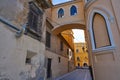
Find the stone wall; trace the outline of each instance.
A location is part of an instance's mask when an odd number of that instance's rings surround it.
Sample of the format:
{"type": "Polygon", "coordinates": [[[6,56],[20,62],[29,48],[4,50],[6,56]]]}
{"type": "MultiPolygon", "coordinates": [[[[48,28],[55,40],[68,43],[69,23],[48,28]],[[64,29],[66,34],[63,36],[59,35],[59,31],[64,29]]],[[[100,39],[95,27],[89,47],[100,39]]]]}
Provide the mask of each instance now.
{"type": "Polygon", "coordinates": [[[52,46],[48,47],[46,45],[45,57],[46,55],[46,70],[48,66],[47,67],[48,63],[47,60],[50,59],[51,59],[51,79],[50,77],[51,80],[56,78],[57,77],[61,76],[69,72],[69,71],[73,71],[74,67],[74,63],[71,61],[73,60],[69,61],[69,53],[67,53],[67,49],[69,49],[69,48],[65,43],[65,42],[60,39],[57,35],[52,34],[52,28],[53,26],[49,24],[51,23],[47,22],[46,29],[46,31],[50,33],[51,37],[50,35],[50,45],[52,46]],[[60,47],[61,44],[61,40],[63,43],[63,50],[60,49],[61,45],[60,47]]]}
{"type": "MultiPolygon", "coordinates": [[[[17,31],[11,28],[10,25],[8,25],[0,21],[0,57],[0,80],[34,80],[38,79],[43,80],[45,75],[44,61],[45,45],[44,43],[45,39],[45,15],[43,15],[44,19],[43,20],[42,30],[43,32],[41,41],[39,41],[27,35],[24,35],[24,33],[21,37],[17,37],[15,36],[17,31]],[[30,58],[30,63],[28,63],[26,62],[27,58],[30,58]]],[[[1,17],[5,20],[11,24],[16,26],[19,29],[21,29],[22,26],[27,23],[28,19],[28,13],[29,9],[28,2],[31,0],[1,0],[0,3],[0,20],[1,18],[1,17]]]]}
{"type": "Polygon", "coordinates": [[[27,21],[28,10],[29,12],[28,7],[29,9],[28,2],[30,0],[24,0],[26,1],[22,0],[10,0],[12,1],[6,0],[1,0],[0,3],[0,16],[1,16],[6,19],[13,23],[14,24],[18,26],[18,28],[21,28],[19,27],[23,25],[28,22],[27,21]]]}
{"type": "MultiPolygon", "coordinates": [[[[45,55],[46,53],[46,59],[50,58],[51,59],[52,59],[51,69],[52,73],[52,77],[51,75],[52,79],[56,79],[55,78],[63,75],[67,73],[68,73],[68,58],[64,57],[53,52],[49,51],[46,50],[45,55]],[[60,63],[59,61],[58,57],[59,58],[60,56],[60,63]]],[[[47,66],[46,67],[47,69],[47,66]]]]}

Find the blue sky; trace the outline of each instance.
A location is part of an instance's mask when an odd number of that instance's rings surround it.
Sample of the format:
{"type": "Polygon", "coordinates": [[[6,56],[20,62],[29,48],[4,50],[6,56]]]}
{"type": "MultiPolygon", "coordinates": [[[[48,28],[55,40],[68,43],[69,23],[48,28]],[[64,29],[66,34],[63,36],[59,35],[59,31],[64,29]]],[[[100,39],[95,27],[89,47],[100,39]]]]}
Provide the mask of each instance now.
{"type": "Polygon", "coordinates": [[[72,1],[70,0],[52,0],[54,5],[57,4],[69,1],[72,1]]]}

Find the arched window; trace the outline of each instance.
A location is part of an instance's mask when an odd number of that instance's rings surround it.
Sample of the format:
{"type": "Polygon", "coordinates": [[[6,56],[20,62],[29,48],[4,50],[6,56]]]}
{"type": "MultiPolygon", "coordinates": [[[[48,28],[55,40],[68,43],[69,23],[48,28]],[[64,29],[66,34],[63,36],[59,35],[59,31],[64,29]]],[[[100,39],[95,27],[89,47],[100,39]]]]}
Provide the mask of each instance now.
{"type": "Polygon", "coordinates": [[[93,33],[94,38],[95,48],[99,48],[109,46],[111,46],[111,43],[109,35],[107,26],[105,18],[100,14],[99,13],[95,13],[93,17],[92,27],[93,33]]]}
{"type": "Polygon", "coordinates": [[[72,16],[77,14],[77,8],[73,5],[70,9],[70,15],[72,16]]]}
{"type": "Polygon", "coordinates": [[[64,11],[61,7],[58,12],[58,18],[62,18],[64,15],[64,11]]]}

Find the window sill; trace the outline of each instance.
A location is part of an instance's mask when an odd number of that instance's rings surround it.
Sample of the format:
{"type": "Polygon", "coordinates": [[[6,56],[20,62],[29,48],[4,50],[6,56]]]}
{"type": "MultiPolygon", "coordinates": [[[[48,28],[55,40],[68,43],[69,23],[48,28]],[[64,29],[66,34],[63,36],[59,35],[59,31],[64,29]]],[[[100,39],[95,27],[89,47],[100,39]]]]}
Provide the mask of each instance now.
{"type": "Polygon", "coordinates": [[[73,16],[73,17],[77,15],[78,14],[73,14],[75,15],[71,15],[69,16],[73,16]]]}
{"type": "Polygon", "coordinates": [[[92,51],[93,53],[105,51],[111,50],[115,50],[116,47],[114,46],[107,46],[109,47],[104,47],[96,49],[93,49],[92,51]]]}
{"type": "Polygon", "coordinates": [[[41,35],[33,30],[29,28],[27,28],[27,30],[25,34],[32,37],[32,38],[36,39],[40,41],[41,39],[41,35]]]}

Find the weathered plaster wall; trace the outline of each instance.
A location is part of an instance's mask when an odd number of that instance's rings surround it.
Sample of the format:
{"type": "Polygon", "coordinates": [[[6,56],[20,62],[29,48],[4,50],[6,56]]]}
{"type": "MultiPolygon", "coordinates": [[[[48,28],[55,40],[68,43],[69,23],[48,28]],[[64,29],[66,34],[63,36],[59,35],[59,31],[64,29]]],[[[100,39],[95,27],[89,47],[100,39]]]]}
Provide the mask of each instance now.
{"type": "Polygon", "coordinates": [[[11,1],[7,0],[1,0],[0,3],[0,16],[1,16],[10,21],[14,24],[18,26],[19,28],[27,22],[28,8],[29,8],[28,3],[29,0],[24,0],[26,1],[22,0],[9,0],[11,1]]]}
{"type": "Polygon", "coordinates": [[[0,43],[0,79],[4,77],[9,79],[10,80],[26,80],[28,78],[34,78],[39,76],[38,75],[36,71],[39,70],[40,72],[39,74],[43,75],[38,77],[40,77],[44,77],[45,73],[44,68],[44,57],[45,47],[44,43],[38,41],[28,36],[24,35],[20,38],[16,38],[15,36],[15,32],[11,31],[7,26],[2,23],[0,23],[0,38],[1,36],[0,43]],[[32,61],[30,65],[28,65],[25,63],[26,59],[27,53],[29,54],[29,52],[34,52],[35,56],[33,56],[32,61]]]}
{"type": "MultiPolygon", "coordinates": [[[[0,59],[0,79],[5,80],[5,79],[12,80],[21,80],[34,79],[32,80],[39,79],[43,79],[45,76],[44,59],[45,47],[44,40],[45,42],[45,29],[46,31],[45,24],[45,20],[46,16],[44,15],[42,16],[44,16],[42,28],[43,34],[42,32],[42,37],[41,41],[39,41],[28,36],[29,35],[24,35],[24,34],[20,37],[19,38],[14,35],[16,35],[16,31],[11,28],[7,25],[1,22],[0,23],[0,59]],[[26,64],[26,58],[27,54],[31,54],[35,55],[31,58],[31,62],[30,64],[26,64]]],[[[10,23],[15,25],[17,28],[21,29],[22,25],[26,23],[27,23],[28,19],[28,13],[29,9],[28,2],[31,0],[1,0],[0,3],[0,17],[4,18],[6,20],[10,23]]]]}

